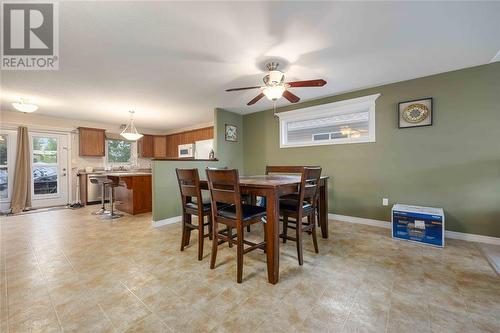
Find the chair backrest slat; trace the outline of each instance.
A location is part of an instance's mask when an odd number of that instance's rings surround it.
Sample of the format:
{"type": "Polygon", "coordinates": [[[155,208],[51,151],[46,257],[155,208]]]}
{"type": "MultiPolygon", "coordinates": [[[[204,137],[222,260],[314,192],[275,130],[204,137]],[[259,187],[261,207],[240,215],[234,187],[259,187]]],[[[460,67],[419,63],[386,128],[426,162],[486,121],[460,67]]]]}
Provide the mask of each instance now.
{"type": "Polygon", "coordinates": [[[308,201],[314,203],[319,193],[319,183],[322,169],[319,167],[303,167],[300,186],[299,191],[301,202],[308,201]]]}
{"type": "MultiPolygon", "coordinates": [[[[301,174],[303,169],[306,166],[268,166],[270,165],[266,166],[266,175],[277,173],[278,174],[301,174]]],[[[316,168],[319,166],[309,166],[312,168],[316,168]]]]}
{"type": "Polygon", "coordinates": [[[236,206],[237,216],[240,216],[241,204],[241,198],[239,180],[239,174],[237,169],[206,169],[207,178],[212,202],[212,216],[216,217],[217,203],[232,204],[236,206]]]}

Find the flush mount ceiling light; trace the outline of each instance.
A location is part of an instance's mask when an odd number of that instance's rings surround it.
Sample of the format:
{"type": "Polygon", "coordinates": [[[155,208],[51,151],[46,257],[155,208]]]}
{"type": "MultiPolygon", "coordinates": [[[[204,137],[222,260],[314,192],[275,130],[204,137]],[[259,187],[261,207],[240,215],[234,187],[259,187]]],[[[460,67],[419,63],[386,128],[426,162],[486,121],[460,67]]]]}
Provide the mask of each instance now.
{"type": "Polygon", "coordinates": [[[132,109],[130,112],[129,110],[130,116],[130,120],[125,129],[121,132],[121,136],[130,141],[135,141],[144,136],[138,132],[134,124],[134,120],[133,116],[135,112],[132,109]]]}
{"type": "Polygon", "coordinates": [[[21,112],[27,113],[31,113],[37,110],[38,108],[38,106],[34,104],[29,103],[29,100],[25,98],[21,98],[19,102],[13,102],[12,105],[15,109],[21,112]]]}

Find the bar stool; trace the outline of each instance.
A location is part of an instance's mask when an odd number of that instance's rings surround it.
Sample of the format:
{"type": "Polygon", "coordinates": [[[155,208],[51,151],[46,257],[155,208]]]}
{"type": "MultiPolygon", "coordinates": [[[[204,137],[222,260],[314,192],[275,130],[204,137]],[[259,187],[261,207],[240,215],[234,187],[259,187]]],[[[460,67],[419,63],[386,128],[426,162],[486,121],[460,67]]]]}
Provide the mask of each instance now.
{"type": "Polygon", "coordinates": [[[101,185],[102,189],[101,207],[99,210],[92,212],[92,215],[101,215],[108,214],[109,212],[105,207],[106,185],[106,181],[109,180],[105,177],[99,176],[100,177],[95,176],[91,176],[89,179],[92,184],[94,184],[101,185]]]}
{"type": "Polygon", "coordinates": [[[104,182],[106,187],[110,188],[110,204],[111,208],[109,212],[103,215],[103,218],[108,219],[115,219],[119,218],[123,216],[123,214],[115,213],[114,209],[115,197],[115,188],[120,185],[119,184],[118,178],[112,177],[111,179],[107,178],[104,182]]]}

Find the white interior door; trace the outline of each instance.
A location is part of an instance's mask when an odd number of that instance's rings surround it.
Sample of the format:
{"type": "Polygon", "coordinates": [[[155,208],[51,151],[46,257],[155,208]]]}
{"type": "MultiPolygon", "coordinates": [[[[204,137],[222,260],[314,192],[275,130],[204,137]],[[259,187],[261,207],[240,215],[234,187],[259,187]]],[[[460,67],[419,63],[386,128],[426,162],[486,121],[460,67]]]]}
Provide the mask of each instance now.
{"type": "Polygon", "coordinates": [[[29,132],[30,142],[31,163],[32,177],[31,181],[32,197],[32,207],[36,208],[63,205],[68,204],[68,180],[69,176],[68,165],[68,135],[42,132],[29,132]]]}
{"type": "Polygon", "coordinates": [[[11,199],[12,193],[14,176],[17,142],[17,131],[13,130],[6,130],[0,129],[0,211],[7,212],[10,208],[11,199]]]}

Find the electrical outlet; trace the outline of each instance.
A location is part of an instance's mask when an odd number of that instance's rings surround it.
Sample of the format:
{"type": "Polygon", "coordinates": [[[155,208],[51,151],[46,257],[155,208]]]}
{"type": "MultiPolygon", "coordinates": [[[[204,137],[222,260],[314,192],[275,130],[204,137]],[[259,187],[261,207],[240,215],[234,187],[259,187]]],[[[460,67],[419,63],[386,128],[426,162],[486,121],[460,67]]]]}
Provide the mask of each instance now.
{"type": "Polygon", "coordinates": [[[388,198],[383,198],[382,203],[383,206],[388,206],[389,202],[388,204],[388,198]]]}

